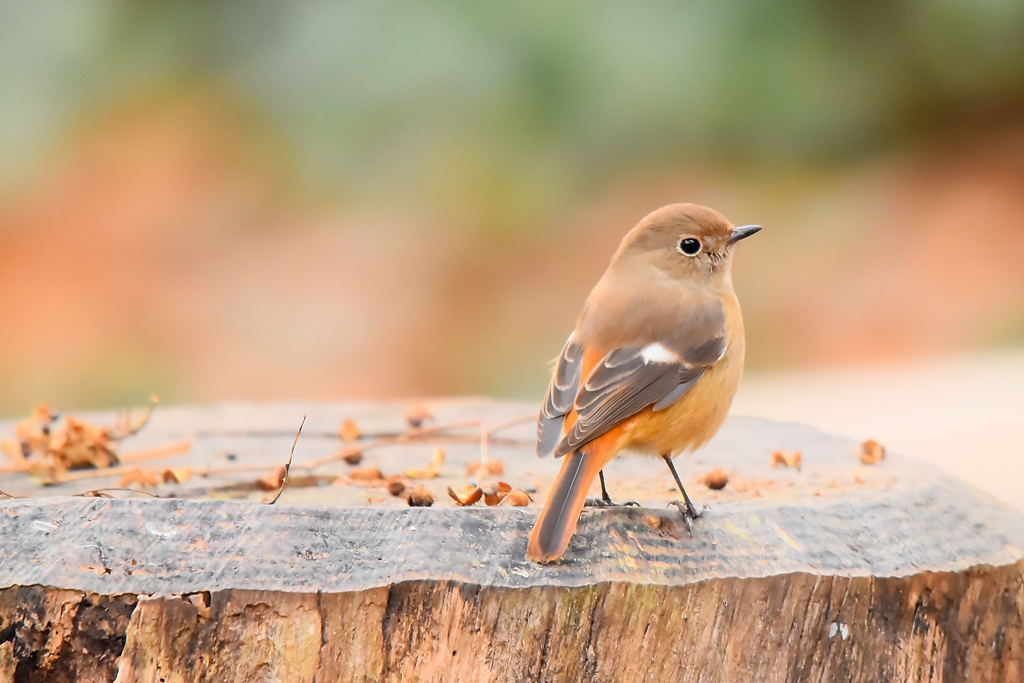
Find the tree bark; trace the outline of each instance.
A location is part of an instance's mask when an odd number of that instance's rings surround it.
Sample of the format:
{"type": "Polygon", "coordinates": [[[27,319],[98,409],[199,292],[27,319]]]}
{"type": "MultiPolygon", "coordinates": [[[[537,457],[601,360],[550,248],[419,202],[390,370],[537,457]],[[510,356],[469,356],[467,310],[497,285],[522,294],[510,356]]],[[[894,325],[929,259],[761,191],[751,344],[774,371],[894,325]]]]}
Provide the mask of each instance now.
{"type": "MultiPolygon", "coordinates": [[[[360,489],[361,505],[343,485],[289,490],[278,505],[211,499],[221,489],[175,489],[182,498],[109,499],[36,496],[0,502],[0,681],[645,681],[1024,681],[1024,515],[927,465],[893,455],[871,468],[858,463],[859,444],[805,427],[734,418],[698,461],[683,463],[684,483],[699,503],[712,505],[690,535],[668,500],[676,495],[664,464],[636,460],[617,463],[607,472],[612,495],[640,498],[645,507],[586,510],[563,562],[544,566],[526,561],[525,545],[557,462],[537,461],[529,450],[529,425],[509,433],[523,442],[490,446],[513,487],[541,483],[530,508],[453,507],[407,508],[401,499],[360,489]],[[726,468],[731,482],[720,492],[698,484],[703,465],[726,468]],[[769,454],[777,448],[802,450],[802,469],[772,468],[769,454]]],[[[154,425],[154,440],[192,435],[194,464],[230,448],[243,459],[253,452],[287,456],[288,433],[275,434],[275,449],[266,448],[266,437],[210,431],[210,410],[180,410],[154,425]]],[[[356,414],[400,430],[404,405],[307,405],[324,427],[356,414]]],[[[522,405],[453,400],[434,410],[439,422],[483,414],[491,425],[522,413],[522,405]]],[[[426,483],[436,493],[468,481],[464,465],[479,456],[479,444],[449,445],[441,478],[426,483]]],[[[295,407],[234,408],[232,430],[278,429],[295,407]]],[[[388,473],[421,463],[433,446],[396,447],[366,459],[388,473]]],[[[296,456],[296,467],[340,447],[325,437],[296,456]]]]}

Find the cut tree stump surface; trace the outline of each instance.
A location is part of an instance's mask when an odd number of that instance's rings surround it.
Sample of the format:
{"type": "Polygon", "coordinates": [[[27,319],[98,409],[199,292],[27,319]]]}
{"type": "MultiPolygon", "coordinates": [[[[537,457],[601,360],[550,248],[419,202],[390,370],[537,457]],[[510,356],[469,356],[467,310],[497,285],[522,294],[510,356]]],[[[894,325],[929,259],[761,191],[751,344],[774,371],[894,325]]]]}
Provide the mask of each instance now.
{"type": "MultiPolygon", "coordinates": [[[[402,433],[409,404],[355,403],[348,404],[240,405],[158,410],[148,427],[121,445],[121,453],[189,439],[189,453],[132,466],[213,468],[217,473],[155,488],[161,498],[111,499],[68,496],[117,483],[119,475],[43,487],[22,473],[0,474],[0,490],[22,498],[0,500],[0,680],[108,681],[161,680],[766,680],[1024,680],[1024,515],[930,466],[892,454],[876,466],[859,463],[860,442],[828,435],[806,426],[732,417],[706,450],[676,463],[696,504],[711,506],[689,536],[670,500],[676,497],[668,470],[659,459],[620,458],[605,470],[615,499],[637,499],[643,508],[586,509],[563,561],[546,567],[525,560],[526,541],[560,462],[533,455],[533,423],[513,426],[488,438],[488,457],[504,464],[499,480],[535,492],[530,507],[456,507],[444,490],[485,479],[465,474],[468,463],[480,460],[480,443],[412,443],[368,451],[359,467],[376,466],[386,475],[424,467],[437,446],[447,454],[438,478],[423,482],[438,500],[432,508],[411,508],[382,488],[325,482],[354,468],[339,461],[308,470],[303,465],[339,453],[338,426],[349,417],[366,433],[402,433]],[[272,506],[257,502],[272,495],[252,488],[253,481],[284,461],[302,415],[309,415],[293,461],[293,486],[272,506]],[[801,470],[770,465],[774,450],[802,452],[801,470]],[[700,480],[714,466],[728,472],[729,484],[712,492],[700,480]]],[[[438,425],[480,418],[490,427],[533,414],[535,405],[466,399],[424,402],[438,425]]],[[[0,424],[0,438],[8,438],[14,423],[0,424]]],[[[453,432],[466,437],[480,432],[473,426],[453,432]]]]}

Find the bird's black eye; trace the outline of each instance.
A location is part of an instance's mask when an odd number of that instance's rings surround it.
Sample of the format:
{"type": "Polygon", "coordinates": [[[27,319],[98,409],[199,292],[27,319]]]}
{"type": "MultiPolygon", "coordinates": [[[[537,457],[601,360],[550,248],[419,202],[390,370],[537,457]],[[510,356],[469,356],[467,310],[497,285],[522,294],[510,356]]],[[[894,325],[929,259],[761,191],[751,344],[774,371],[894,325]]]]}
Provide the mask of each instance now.
{"type": "Polygon", "coordinates": [[[695,238],[685,238],[680,242],[679,249],[682,253],[688,256],[695,256],[701,250],[701,244],[699,240],[695,238]]]}

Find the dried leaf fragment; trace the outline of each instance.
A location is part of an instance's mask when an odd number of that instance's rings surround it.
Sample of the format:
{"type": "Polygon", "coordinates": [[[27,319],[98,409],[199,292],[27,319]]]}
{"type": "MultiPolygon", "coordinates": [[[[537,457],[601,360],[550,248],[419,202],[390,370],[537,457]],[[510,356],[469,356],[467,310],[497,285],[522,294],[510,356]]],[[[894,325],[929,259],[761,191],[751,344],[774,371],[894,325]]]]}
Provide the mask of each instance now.
{"type": "Polygon", "coordinates": [[[181,467],[167,468],[162,472],[161,480],[165,483],[184,483],[189,480],[193,473],[193,469],[190,467],[181,467]]]}
{"type": "Polygon", "coordinates": [[[520,489],[513,489],[505,496],[504,500],[511,504],[513,506],[520,507],[529,505],[532,500],[531,496],[526,492],[520,489]]]}
{"type": "Polygon", "coordinates": [[[447,490],[449,495],[459,506],[469,506],[474,504],[479,501],[483,494],[483,490],[473,484],[462,487],[457,493],[450,485],[447,490]]]}
{"type": "Polygon", "coordinates": [[[342,423],[339,433],[343,441],[350,442],[358,441],[362,434],[360,429],[352,419],[346,418],[342,423]]]}
{"type": "Polygon", "coordinates": [[[35,452],[45,453],[49,446],[52,425],[57,418],[46,404],[39,404],[34,408],[32,413],[29,417],[18,422],[15,428],[15,436],[20,443],[23,455],[27,457],[35,452]]]}
{"type": "Polygon", "coordinates": [[[870,465],[879,463],[885,459],[885,450],[883,446],[874,440],[868,439],[861,444],[862,451],[860,455],[860,462],[870,465]]]}
{"type": "Polygon", "coordinates": [[[255,482],[256,487],[262,491],[275,491],[280,489],[286,475],[286,467],[282,465],[277,467],[274,471],[264,477],[258,478],[255,482]]]}
{"type": "Polygon", "coordinates": [[[772,453],[771,460],[772,467],[781,466],[791,467],[796,469],[800,469],[802,461],[802,453],[798,450],[788,453],[781,450],[776,450],[772,453]]]}
{"type": "Polygon", "coordinates": [[[119,486],[123,488],[129,487],[133,484],[146,487],[156,487],[160,481],[156,473],[150,470],[144,470],[139,468],[135,468],[121,476],[119,486]]]}
{"type": "Polygon", "coordinates": [[[78,419],[69,416],[64,418],[63,423],[52,433],[47,454],[57,467],[65,469],[104,468],[118,464],[119,460],[110,443],[111,439],[110,433],[106,428],[95,426],[78,419]]]}
{"type": "Polygon", "coordinates": [[[487,460],[486,462],[474,461],[467,464],[465,472],[466,476],[472,476],[478,473],[484,476],[499,476],[503,474],[503,465],[501,461],[497,460],[487,460]]]}
{"type": "Polygon", "coordinates": [[[434,497],[424,485],[419,485],[411,490],[407,498],[407,502],[410,507],[430,507],[434,502],[434,497]]]}
{"type": "Polygon", "coordinates": [[[27,461],[23,450],[22,443],[14,440],[2,440],[0,443],[0,450],[13,462],[17,465],[22,465],[27,461]]]}
{"type": "Polygon", "coordinates": [[[510,485],[504,482],[499,481],[491,484],[483,489],[483,497],[484,501],[487,506],[493,506],[497,505],[510,493],[512,489],[510,485]]]}
{"type": "Polygon", "coordinates": [[[378,467],[367,466],[354,469],[349,473],[349,477],[353,480],[360,481],[379,481],[384,479],[384,475],[378,467]]]}
{"type": "Polygon", "coordinates": [[[415,468],[406,470],[406,476],[415,479],[431,479],[437,477],[440,473],[445,457],[444,449],[439,448],[435,448],[434,453],[426,469],[421,469],[415,468]]]}
{"type": "Polygon", "coordinates": [[[702,480],[705,485],[710,489],[715,490],[721,490],[726,486],[729,480],[729,476],[721,468],[714,468],[705,474],[702,480]]]}

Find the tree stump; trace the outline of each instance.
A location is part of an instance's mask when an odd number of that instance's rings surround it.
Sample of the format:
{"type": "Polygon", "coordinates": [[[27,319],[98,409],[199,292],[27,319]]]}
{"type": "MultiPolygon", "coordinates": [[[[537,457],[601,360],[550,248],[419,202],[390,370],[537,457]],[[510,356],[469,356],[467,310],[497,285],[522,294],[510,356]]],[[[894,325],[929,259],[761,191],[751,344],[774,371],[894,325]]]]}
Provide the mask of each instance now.
{"type": "Polygon", "coordinates": [[[520,424],[488,436],[487,455],[504,466],[496,478],[535,493],[529,507],[457,507],[444,490],[486,478],[466,467],[482,457],[475,418],[491,427],[534,412],[534,405],[475,400],[427,401],[435,425],[462,425],[408,439],[407,404],[234,405],[164,410],[120,448],[122,453],[188,438],[188,454],[133,463],[143,468],[190,467],[210,474],[155,487],[156,498],[69,497],[73,494],[118,483],[119,474],[43,487],[22,473],[0,474],[0,489],[19,497],[0,501],[0,681],[642,681],[1024,681],[1024,515],[927,465],[894,455],[872,466],[859,462],[860,442],[827,435],[809,427],[733,417],[706,450],[677,463],[696,504],[711,506],[689,535],[670,502],[677,494],[663,462],[622,457],[605,470],[612,496],[640,500],[642,508],[586,509],[563,562],[542,566],[525,560],[526,541],[559,463],[533,455],[532,424],[520,424]],[[337,432],[347,417],[367,435],[358,444],[374,443],[361,464],[391,474],[424,467],[438,446],[446,452],[438,478],[421,481],[438,500],[431,508],[412,508],[377,483],[352,479],[353,466],[335,461],[309,469],[304,466],[348,448],[337,432]],[[253,481],[285,461],[301,415],[309,416],[291,468],[292,483],[275,506],[253,481]],[[718,492],[700,482],[712,466],[726,471],[730,482],[718,492]],[[775,450],[802,452],[801,468],[771,465],[775,450]]]}

